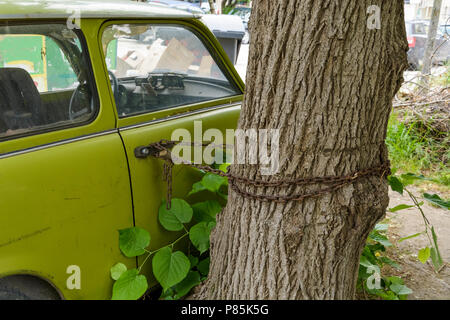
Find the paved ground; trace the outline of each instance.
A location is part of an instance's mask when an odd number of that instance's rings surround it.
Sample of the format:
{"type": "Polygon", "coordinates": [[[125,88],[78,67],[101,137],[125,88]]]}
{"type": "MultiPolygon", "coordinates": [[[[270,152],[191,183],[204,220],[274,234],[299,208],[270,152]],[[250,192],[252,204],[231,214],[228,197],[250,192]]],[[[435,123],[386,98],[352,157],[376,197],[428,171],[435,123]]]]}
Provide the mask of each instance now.
{"type": "MultiPolygon", "coordinates": [[[[413,294],[408,297],[411,299],[450,299],[450,267],[448,262],[450,261],[450,211],[434,207],[425,202],[423,209],[427,218],[434,227],[438,238],[438,244],[441,254],[446,266],[437,274],[430,263],[422,264],[417,258],[417,254],[420,249],[429,246],[428,238],[424,235],[398,243],[398,239],[424,231],[424,224],[423,219],[419,211],[414,208],[387,214],[389,221],[390,228],[388,232],[388,237],[395,246],[390,251],[396,261],[398,261],[402,268],[397,274],[401,276],[405,281],[406,285],[413,290],[413,294]]],[[[390,192],[390,208],[394,207],[400,204],[412,204],[412,201],[407,196],[403,196],[395,192],[390,192]]],[[[417,196],[421,195],[420,191],[413,188],[413,193],[417,196]]]]}

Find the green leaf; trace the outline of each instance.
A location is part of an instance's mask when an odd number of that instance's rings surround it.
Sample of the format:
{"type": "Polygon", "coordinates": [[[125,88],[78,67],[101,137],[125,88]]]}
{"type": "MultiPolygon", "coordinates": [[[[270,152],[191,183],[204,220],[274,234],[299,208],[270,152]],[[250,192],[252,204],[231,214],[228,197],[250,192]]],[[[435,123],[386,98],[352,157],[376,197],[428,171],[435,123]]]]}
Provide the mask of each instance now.
{"type": "Polygon", "coordinates": [[[207,188],[205,187],[201,181],[194,183],[191,190],[188,194],[188,196],[190,196],[197,193],[207,190],[207,188]]]}
{"type": "Polygon", "coordinates": [[[201,283],[200,279],[200,275],[198,271],[190,271],[184,280],[182,281],[174,287],[176,294],[174,297],[175,299],[179,299],[183,297],[189,293],[191,289],[201,283]]]}
{"type": "Polygon", "coordinates": [[[381,290],[378,290],[378,293],[375,294],[380,297],[384,300],[399,300],[399,299],[398,295],[393,292],[389,290],[390,291],[385,292],[381,290]]]}
{"type": "Polygon", "coordinates": [[[403,185],[401,181],[397,178],[393,176],[389,176],[388,178],[388,182],[392,190],[397,192],[403,195],[403,185]]]}
{"type": "Polygon", "coordinates": [[[400,238],[398,241],[399,243],[404,241],[410,239],[417,237],[423,234],[423,232],[419,232],[421,233],[417,233],[403,238],[400,238]]]}
{"type": "Polygon", "coordinates": [[[400,177],[401,180],[404,186],[410,185],[411,184],[416,180],[425,180],[429,181],[433,179],[426,178],[426,177],[422,175],[418,175],[410,173],[406,173],[408,174],[402,174],[400,177]]]}
{"type": "Polygon", "coordinates": [[[110,271],[111,277],[113,280],[118,280],[123,273],[127,271],[127,267],[122,263],[117,263],[117,264],[112,267],[111,267],[110,271]]]}
{"type": "Polygon", "coordinates": [[[144,229],[137,227],[133,227],[131,228],[119,230],[119,245],[120,249],[125,256],[130,258],[142,255],[147,251],[143,250],[150,245],[150,234],[144,229]]]}
{"type": "Polygon", "coordinates": [[[214,200],[210,200],[203,202],[197,203],[193,205],[192,206],[194,218],[197,222],[215,222],[216,220],[216,216],[222,209],[222,207],[218,201],[214,200]]]}
{"type": "Polygon", "coordinates": [[[195,265],[196,267],[199,261],[199,258],[191,255],[189,255],[188,258],[190,262],[191,268],[195,267],[195,265]]]}
{"type": "Polygon", "coordinates": [[[174,198],[171,202],[171,208],[168,210],[166,207],[166,203],[164,200],[159,209],[159,221],[164,228],[169,231],[179,231],[183,229],[183,224],[191,221],[193,215],[193,211],[190,205],[186,201],[179,199],[174,198]]]}
{"type": "Polygon", "coordinates": [[[205,252],[209,249],[210,243],[210,234],[215,225],[215,222],[200,222],[192,227],[189,232],[189,237],[194,246],[199,250],[201,254],[205,252]]]}
{"type": "Polygon", "coordinates": [[[388,283],[397,284],[403,285],[404,284],[403,280],[399,277],[395,276],[391,276],[386,278],[390,282],[388,283]]]}
{"type": "Polygon", "coordinates": [[[371,263],[367,258],[368,257],[362,256],[360,258],[360,265],[361,265],[367,268],[367,267],[371,267],[375,265],[376,264],[371,263]]]}
{"type": "Polygon", "coordinates": [[[389,211],[393,213],[398,211],[407,209],[415,207],[413,206],[415,205],[410,205],[403,204],[399,205],[393,208],[390,208],[389,211]]]}
{"type": "Polygon", "coordinates": [[[420,250],[419,249],[418,255],[418,259],[424,264],[430,257],[430,249],[431,248],[427,247],[420,250]]]}
{"type": "Polygon", "coordinates": [[[223,194],[223,193],[219,191],[218,193],[217,191],[217,195],[221,197],[223,200],[228,201],[228,194],[223,194]]]}
{"type": "Polygon", "coordinates": [[[230,165],[230,163],[224,163],[219,166],[219,170],[220,170],[225,173],[227,173],[227,170],[230,165]]]}
{"type": "Polygon", "coordinates": [[[221,186],[223,185],[227,185],[227,179],[218,175],[210,173],[208,173],[202,178],[201,182],[205,188],[212,192],[218,192],[221,186]]]}
{"type": "Polygon", "coordinates": [[[162,293],[159,299],[162,300],[175,300],[174,296],[175,294],[174,290],[171,288],[170,287],[167,291],[163,292],[162,293]]]}
{"type": "Polygon", "coordinates": [[[440,259],[436,250],[433,246],[430,251],[430,254],[433,265],[436,271],[438,271],[442,265],[443,264],[441,259],[440,259]]]}
{"type": "Polygon", "coordinates": [[[208,275],[209,271],[210,262],[210,258],[209,257],[199,262],[197,268],[201,274],[201,275],[206,276],[208,275]]]}
{"type": "Polygon", "coordinates": [[[187,275],[189,271],[190,267],[190,261],[182,251],[172,252],[172,249],[169,247],[164,247],[157,252],[153,258],[152,262],[153,272],[155,277],[162,286],[164,291],[177,284],[183,280],[187,275]]]}
{"type": "Polygon", "coordinates": [[[440,207],[447,210],[450,210],[450,201],[446,201],[442,199],[436,194],[430,195],[432,194],[424,193],[423,195],[425,199],[431,203],[440,207]]]}
{"type": "Polygon", "coordinates": [[[432,225],[431,229],[433,241],[435,250],[436,250],[436,254],[438,259],[439,264],[441,264],[442,266],[443,263],[440,252],[438,247],[437,238],[437,234],[436,234],[433,226],[432,225]]]}
{"type": "Polygon", "coordinates": [[[390,289],[391,290],[398,295],[407,295],[412,294],[412,290],[405,285],[401,284],[394,283],[389,287],[390,289]]]}
{"type": "Polygon", "coordinates": [[[387,237],[376,232],[372,232],[370,235],[370,239],[374,240],[374,241],[378,242],[384,246],[387,247],[392,246],[391,242],[389,241],[387,237]]]}
{"type": "Polygon", "coordinates": [[[112,300],[135,300],[139,299],[143,295],[144,295],[148,287],[148,284],[145,275],[139,275],[138,269],[132,269],[123,273],[118,280],[114,283],[113,290],[112,300]]]}
{"type": "Polygon", "coordinates": [[[389,226],[388,224],[376,224],[374,228],[375,231],[387,231],[389,226]]]}
{"type": "Polygon", "coordinates": [[[401,269],[400,265],[394,261],[386,257],[382,257],[380,258],[382,262],[395,268],[399,270],[400,269],[401,269]]]}

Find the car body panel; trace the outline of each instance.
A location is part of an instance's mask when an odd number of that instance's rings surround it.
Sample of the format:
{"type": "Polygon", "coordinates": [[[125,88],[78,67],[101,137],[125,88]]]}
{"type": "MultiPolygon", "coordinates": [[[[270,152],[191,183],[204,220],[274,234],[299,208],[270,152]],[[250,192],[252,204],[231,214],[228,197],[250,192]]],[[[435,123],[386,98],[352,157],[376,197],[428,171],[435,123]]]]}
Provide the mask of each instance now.
{"type": "Polygon", "coordinates": [[[52,0],[42,1],[6,0],[1,3],[0,19],[30,19],[61,18],[67,18],[71,17],[84,19],[89,18],[155,18],[191,18],[195,16],[185,11],[179,10],[156,4],[147,4],[143,5],[135,2],[122,0],[109,0],[107,5],[99,1],[78,0],[70,1],[52,0]],[[78,12],[80,17],[75,17],[78,12]]]}
{"type": "MultiPolygon", "coordinates": [[[[172,131],[179,128],[188,129],[193,137],[194,121],[202,121],[204,129],[213,128],[221,129],[224,133],[226,129],[235,128],[239,115],[240,106],[242,101],[242,93],[237,95],[199,103],[170,108],[165,110],[135,115],[118,119],[119,131],[124,143],[128,160],[132,186],[135,220],[136,226],[149,230],[152,237],[150,250],[159,248],[174,240],[180,235],[176,232],[167,232],[158,224],[158,209],[166,194],[166,185],[162,178],[162,161],[155,159],[139,159],[134,156],[134,148],[165,139],[170,139],[172,131]]],[[[210,30],[196,20],[156,20],[110,20],[102,26],[100,34],[109,26],[116,23],[131,24],[141,23],[177,25],[188,27],[195,30],[203,39],[211,51],[220,53],[216,58],[233,82],[243,91],[244,85],[228,57],[210,30]]],[[[177,165],[174,169],[173,194],[177,197],[186,197],[193,183],[199,179],[199,174],[192,170],[186,170],[177,165]]],[[[147,263],[142,271],[149,277],[149,285],[157,285],[151,273],[151,263],[147,263]]],[[[105,63],[103,68],[107,68],[105,63]]],[[[112,94],[112,89],[108,88],[112,94]]],[[[140,257],[139,262],[143,262],[140,257]]]]}
{"type": "MultiPolygon", "coordinates": [[[[107,71],[101,40],[101,32],[105,26],[112,23],[108,15],[126,18],[120,23],[166,23],[187,25],[203,37],[235,85],[243,91],[244,85],[219,43],[206,26],[190,14],[172,10],[151,8],[148,12],[140,12],[146,4],[129,4],[132,9],[114,5],[114,10],[98,4],[96,8],[87,6],[86,1],[79,1],[74,4],[60,1],[47,1],[48,6],[30,1],[16,1],[10,5],[1,3],[0,24],[8,16],[8,23],[16,23],[10,20],[27,21],[31,18],[43,18],[35,21],[57,21],[56,17],[66,17],[66,9],[82,10],[81,29],[86,40],[97,90],[100,110],[92,122],[65,129],[57,128],[50,132],[42,133],[0,141],[0,189],[2,193],[0,200],[0,278],[16,274],[29,274],[47,280],[67,299],[107,299],[111,297],[112,281],[109,274],[110,267],[118,262],[125,263],[128,268],[136,267],[137,259],[126,257],[120,253],[118,242],[118,230],[136,225],[146,228],[152,233],[152,249],[165,244],[177,235],[163,231],[157,221],[157,209],[165,195],[165,185],[162,180],[162,162],[154,159],[136,159],[133,152],[135,147],[169,137],[173,129],[185,128],[193,132],[193,120],[202,120],[204,129],[211,127],[222,129],[235,128],[238,119],[242,94],[220,99],[119,119],[107,71]],[[70,275],[66,269],[71,265],[78,265],[81,271],[81,290],[68,289],[67,282],[70,275]],[[97,15],[109,18],[89,18],[97,15]],[[30,4],[26,9],[21,3],[30,4]]],[[[194,171],[175,168],[174,173],[174,196],[185,196],[198,175],[194,171]]],[[[150,276],[149,263],[145,272],[150,276]]]]}
{"type": "MultiPolygon", "coordinates": [[[[181,235],[176,232],[168,232],[163,229],[158,222],[158,210],[161,203],[166,197],[167,191],[166,183],[163,179],[162,161],[154,158],[139,159],[134,156],[134,151],[136,147],[147,145],[152,142],[156,142],[162,139],[171,139],[172,131],[179,128],[187,129],[190,133],[192,138],[194,137],[194,121],[201,121],[203,130],[210,128],[217,128],[225,133],[225,129],[234,128],[239,116],[240,102],[212,110],[200,113],[170,118],[165,121],[150,123],[144,126],[124,128],[119,130],[124,141],[129,162],[132,185],[136,226],[147,229],[152,236],[150,250],[157,249],[177,239],[181,235]]],[[[173,197],[185,198],[192,187],[192,184],[200,179],[199,173],[182,166],[175,166],[173,170],[173,197]]],[[[147,263],[143,270],[151,278],[151,264],[147,263]]],[[[153,280],[152,285],[157,284],[153,280]]]]}
{"type": "Polygon", "coordinates": [[[0,276],[12,274],[37,274],[53,283],[62,293],[65,298],[83,298],[87,299],[104,298],[110,297],[111,283],[108,270],[113,264],[120,261],[133,268],[134,261],[123,257],[120,253],[117,243],[119,230],[133,225],[128,169],[121,140],[116,131],[98,136],[94,136],[71,142],[0,159],[1,172],[0,191],[3,195],[0,199],[0,225],[3,226],[0,235],[0,276]],[[81,271],[81,290],[69,290],[66,285],[66,281],[70,275],[65,272],[70,265],[78,265],[81,271]]]}

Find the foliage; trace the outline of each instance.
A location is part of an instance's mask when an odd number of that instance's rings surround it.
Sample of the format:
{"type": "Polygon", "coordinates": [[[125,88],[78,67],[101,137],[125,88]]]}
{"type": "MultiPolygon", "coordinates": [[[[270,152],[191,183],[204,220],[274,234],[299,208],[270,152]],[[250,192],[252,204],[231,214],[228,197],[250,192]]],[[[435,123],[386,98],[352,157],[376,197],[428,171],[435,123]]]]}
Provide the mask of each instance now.
{"type": "MultiPolygon", "coordinates": [[[[418,251],[418,259],[423,263],[431,259],[431,261],[436,272],[437,272],[442,268],[443,264],[437,241],[437,236],[433,226],[427,218],[423,210],[423,202],[419,202],[416,196],[405,187],[412,184],[416,180],[430,180],[421,175],[417,175],[409,173],[407,174],[403,174],[397,177],[395,176],[390,176],[388,180],[392,190],[402,194],[406,192],[412,201],[413,205],[402,204],[388,210],[391,212],[398,212],[398,211],[414,207],[418,209],[424,221],[424,231],[400,239],[399,242],[411,239],[422,235],[426,235],[430,245],[418,251]]],[[[423,198],[427,201],[434,205],[440,206],[442,209],[450,210],[450,201],[446,201],[442,199],[436,194],[423,193],[423,198]]]]}
{"type": "Polygon", "coordinates": [[[405,300],[412,291],[406,286],[401,278],[393,276],[382,276],[382,270],[385,264],[400,270],[400,267],[397,263],[386,256],[386,248],[392,246],[385,233],[388,228],[388,224],[377,224],[372,232],[370,233],[360,259],[360,263],[358,276],[357,289],[374,296],[387,300],[405,300]]]}
{"type": "MultiPolygon", "coordinates": [[[[377,224],[375,228],[370,234],[368,238],[361,257],[358,277],[357,288],[367,294],[387,300],[404,300],[412,291],[406,286],[401,278],[393,276],[382,276],[384,266],[388,265],[396,269],[401,269],[397,263],[386,256],[386,248],[393,246],[385,234],[388,228],[388,224],[377,224]]],[[[421,214],[424,220],[424,231],[399,239],[400,242],[415,238],[423,234],[427,235],[430,245],[419,250],[418,255],[418,260],[423,263],[430,260],[437,272],[442,268],[443,263],[437,242],[437,237],[434,228],[424,214],[422,207],[424,203],[419,201],[406,187],[417,180],[431,180],[421,175],[417,175],[409,173],[398,176],[392,175],[388,177],[388,182],[392,190],[401,194],[407,193],[411,199],[413,204],[401,204],[388,210],[393,213],[410,208],[417,208],[421,214]]],[[[450,209],[450,202],[443,200],[436,194],[431,195],[427,193],[423,194],[424,199],[447,210],[450,209]]]]}
{"type": "MultiPolygon", "coordinates": [[[[207,194],[212,199],[191,204],[182,199],[175,198],[171,200],[171,206],[168,210],[165,200],[161,203],[158,213],[158,221],[165,230],[172,232],[184,231],[176,240],[163,247],[153,251],[149,251],[151,236],[145,229],[135,227],[119,230],[119,248],[124,255],[129,258],[141,256],[146,256],[138,269],[127,270],[126,266],[120,262],[110,269],[112,279],[115,280],[112,297],[113,300],[135,300],[143,296],[148,288],[147,278],[141,272],[142,268],[152,256],[152,273],[163,289],[160,299],[171,300],[182,298],[188,294],[191,289],[206,279],[209,271],[209,258],[210,234],[216,223],[216,216],[222,209],[226,198],[228,182],[225,178],[208,173],[203,173],[202,179],[193,185],[188,197],[207,194]],[[194,247],[191,254],[187,255],[181,251],[175,251],[175,245],[184,239],[190,239],[190,245],[194,247]]],[[[225,170],[227,166],[221,166],[220,169],[225,170]]]]}
{"type": "MultiPolygon", "coordinates": [[[[162,227],[171,232],[183,232],[175,241],[153,251],[148,250],[151,239],[150,234],[144,229],[137,227],[130,228],[119,231],[119,248],[126,257],[146,256],[139,268],[128,270],[124,264],[118,263],[111,268],[111,277],[115,280],[112,299],[138,299],[144,295],[148,287],[146,277],[140,273],[143,266],[152,257],[152,268],[153,274],[163,289],[160,299],[170,300],[182,298],[188,294],[191,289],[206,279],[209,271],[209,258],[210,236],[212,230],[216,224],[216,216],[222,209],[226,202],[228,183],[227,179],[213,174],[202,172],[203,176],[200,181],[194,183],[187,197],[195,198],[199,194],[203,201],[190,204],[185,200],[176,198],[172,199],[170,209],[167,208],[165,200],[160,204],[158,215],[158,220],[162,227]],[[190,239],[190,245],[196,248],[188,255],[175,249],[175,244],[184,239],[190,239]],[[204,200],[206,194],[214,199],[204,200]]],[[[412,292],[399,277],[381,275],[383,267],[388,265],[399,270],[400,266],[386,255],[386,248],[392,246],[386,235],[388,224],[378,224],[369,235],[360,260],[358,279],[357,287],[370,295],[389,300],[404,300],[412,292]]],[[[423,263],[431,259],[436,270],[440,269],[443,264],[437,243],[437,236],[432,225],[428,221],[422,209],[423,202],[419,203],[417,199],[406,187],[416,180],[428,180],[424,176],[412,174],[404,174],[399,176],[389,175],[388,179],[391,189],[402,194],[406,192],[412,199],[413,205],[402,204],[388,210],[394,212],[416,207],[420,212],[424,220],[425,227],[423,232],[400,239],[400,242],[425,234],[428,236],[430,245],[420,250],[417,258],[423,263]]],[[[449,209],[449,202],[442,199],[437,195],[424,194],[424,199],[443,208],[449,209]]],[[[226,171],[228,165],[216,167],[226,171]]]]}
{"type": "Polygon", "coordinates": [[[448,131],[441,128],[437,125],[432,125],[433,117],[427,120],[405,114],[402,115],[404,119],[411,118],[411,120],[399,120],[399,114],[393,111],[388,123],[386,142],[389,152],[389,156],[393,167],[397,168],[403,172],[411,172],[418,175],[425,173],[429,174],[433,173],[432,179],[427,180],[447,186],[450,186],[450,167],[447,165],[450,158],[450,138],[448,135],[448,131]]]}

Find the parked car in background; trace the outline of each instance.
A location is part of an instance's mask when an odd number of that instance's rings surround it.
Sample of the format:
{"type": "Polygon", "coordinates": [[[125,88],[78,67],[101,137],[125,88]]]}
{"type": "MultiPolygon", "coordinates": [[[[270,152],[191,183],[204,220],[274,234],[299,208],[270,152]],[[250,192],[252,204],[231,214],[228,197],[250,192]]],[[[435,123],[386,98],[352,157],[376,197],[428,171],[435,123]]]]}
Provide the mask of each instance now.
{"type": "MultiPolygon", "coordinates": [[[[428,35],[428,29],[430,24],[430,20],[412,20],[410,21],[406,21],[406,29],[409,48],[408,55],[408,62],[411,69],[415,70],[419,69],[423,62],[424,56],[428,35]]],[[[432,63],[436,65],[441,65],[450,62],[450,36],[446,34],[447,26],[441,26],[439,27],[435,43],[435,52],[433,58],[432,63]]]]}
{"type": "Polygon", "coordinates": [[[210,13],[210,6],[208,0],[187,0],[191,3],[192,3],[197,6],[204,10],[206,13],[210,13]]]}
{"type": "MultiPolygon", "coordinates": [[[[119,261],[131,269],[142,266],[143,258],[126,258],[119,249],[119,230],[135,226],[149,230],[153,236],[148,250],[157,250],[171,243],[180,236],[178,232],[165,232],[158,221],[158,210],[167,190],[162,178],[163,168],[161,160],[140,157],[134,153],[150,143],[170,138],[174,130],[181,129],[194,133],[194,121],[201,121],[203,130],[214,129],[223,132],[236,127],[243,96],[244,84],[215,37],[196,15],[159,5],[128,1],[73,1],[58,0],[46,1],[21,0],[16,2],[0,2],[0,191],[0,299],[110,299],[113,283],[108,270],[119,261]],[[72,13],[82,11],[79,28],[67,22],[72,13]]],[[[185,196],[199,177],[196,170],[184,169],[173,175],[173,196],[185,196]]],[[[151,264],[146,264],[140,271],[147,276],[149,288],[158,285],[151,271],[151,264]]],[[[181,245],[187,251],[187,242],[181,245]]]]}

